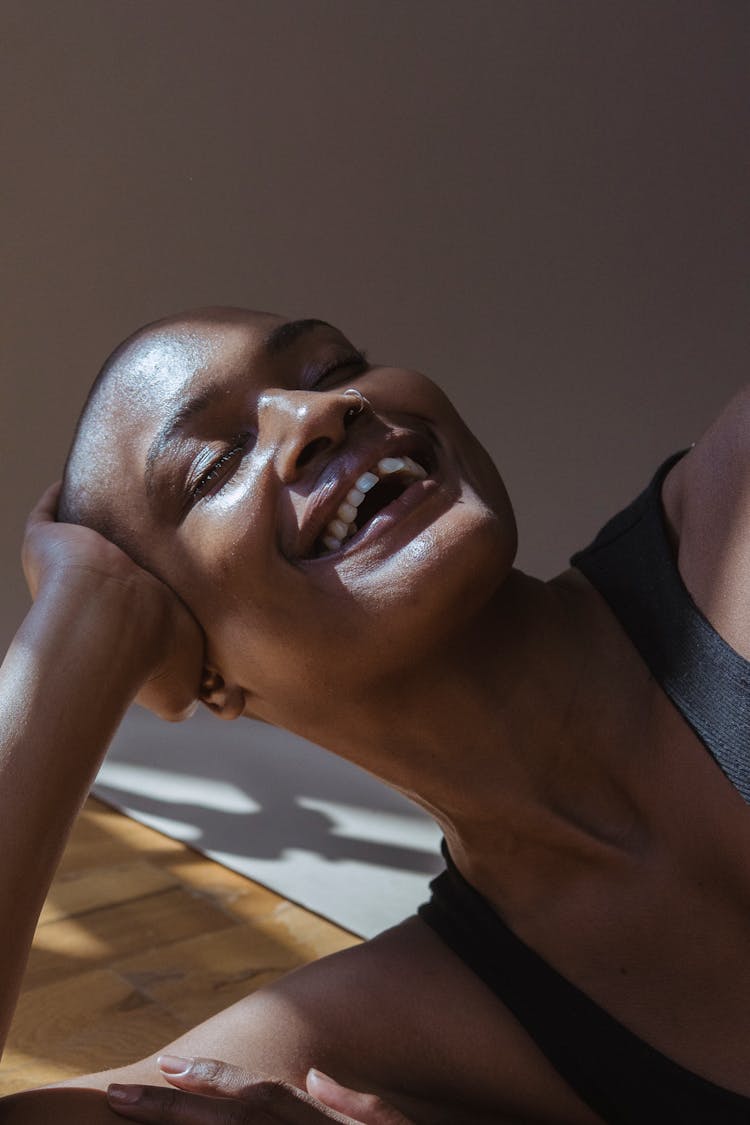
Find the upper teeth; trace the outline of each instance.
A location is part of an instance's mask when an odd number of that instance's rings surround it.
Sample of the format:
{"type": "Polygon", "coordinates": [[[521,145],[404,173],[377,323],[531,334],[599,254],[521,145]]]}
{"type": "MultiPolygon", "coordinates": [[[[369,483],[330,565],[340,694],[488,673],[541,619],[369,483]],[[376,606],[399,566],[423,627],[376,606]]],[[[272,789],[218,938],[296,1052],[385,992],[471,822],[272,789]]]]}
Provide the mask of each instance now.
{"type": "Polygon", "coordinates": [[[352,536],[357,531],[356,522],[357,510],[368,492],[382,479],[392,474],[405,471],[417,479],[426,479],[427,473],[423,467],[409,457],[387,457],[380,460],[373,470],[364,473],[356,480],[355,485],[347,494],[345,500],[340,504],[335,516],[326,527],[321,540],[325,547],[331,552],[340,548],[345,539],[352,536]]]}

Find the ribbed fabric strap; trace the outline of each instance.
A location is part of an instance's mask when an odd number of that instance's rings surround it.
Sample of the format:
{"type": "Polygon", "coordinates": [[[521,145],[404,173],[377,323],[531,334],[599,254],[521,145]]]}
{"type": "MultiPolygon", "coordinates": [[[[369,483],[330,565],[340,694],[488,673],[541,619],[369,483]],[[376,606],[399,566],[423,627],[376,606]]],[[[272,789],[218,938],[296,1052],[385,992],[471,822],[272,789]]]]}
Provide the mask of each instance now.
{"type": "Polygon", "coordinates": [[[590,546],[571,557],[571,564],[581,571],[604,597],[656,679],[744,799],[750,803],[750,664],[724,641],[694,603],[681,578],[670,547],[660,499],[662,482],[671,467],[684,455],[684,451],[669,458],[657,472],[648,488],[630,505],[607,523],[590,546]]]}

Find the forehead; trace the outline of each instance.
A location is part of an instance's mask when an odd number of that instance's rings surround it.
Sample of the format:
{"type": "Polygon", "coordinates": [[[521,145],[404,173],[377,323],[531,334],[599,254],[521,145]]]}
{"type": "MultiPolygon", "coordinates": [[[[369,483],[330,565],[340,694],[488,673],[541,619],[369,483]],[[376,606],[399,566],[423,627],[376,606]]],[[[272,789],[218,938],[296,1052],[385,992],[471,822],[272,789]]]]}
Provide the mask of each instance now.
{"type": "Polygon", "coordinates": [[[246,362],[254,352],[259,351],[268,333],[285,320],[280,316],[228,310],[222,312],[202,314],[154,326],[129,343],[113,363],[106,385],[105,398],[121,407],[129,404],[136,405],[142,410],[170,406],[182,399],[196,378],[212,370],[220,371],[241,359],[246,362]]]}
{"type": "Polygon", "coordinates": [[[98,503],[108,514],[110,526],[142,528],[148,523],[156,465],[165,464],[195,427],[209,423],[212,412],[220,418],[229,388],[247,385],[247,376],[268,371],[267,364],[294,350],[299,337],[342,337],[341,333],[327,322],[313,317],[292,321],[278,315],[234,309],[210,309],[151,325],[121,346],[108,363],[101,387],[86,418],[85,433],[78,442],[79,459],[96,468],[98,503]]]}
{"type": "Polygon", "coordinates": [[[102,521],[117,532],[119,544],[132,548],[132,534],[124,535],[127,527],[137,535],[147,517],[143,492],[143,463],[149,444],[166,419],[178,412],[194,385],[220,377],[239,363],[252,363],[253,353],[261,351],[269,334],[286,323],[285,318],[265,313],[223,309],[203,311],[156,324],[144,330],[121,346],[108,362],[98,388],[89,405],[72,454],[70,470],[76,492],[95,525],[102,521]]]}

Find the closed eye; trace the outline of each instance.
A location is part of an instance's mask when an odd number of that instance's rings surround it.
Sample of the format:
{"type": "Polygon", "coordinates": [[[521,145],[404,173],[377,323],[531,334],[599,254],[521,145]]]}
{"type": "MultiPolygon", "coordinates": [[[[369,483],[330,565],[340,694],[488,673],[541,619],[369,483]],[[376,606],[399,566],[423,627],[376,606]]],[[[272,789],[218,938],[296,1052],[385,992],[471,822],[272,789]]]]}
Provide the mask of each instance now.
{"type": "Polygon", "coordinates": [[[354,349],[345,355],[336,357],[328,361],[306,365],[301,378],[301,385],[306,389],[322,389],[341,380],[345,377],[350,378],[364,373],[369,367],[367,352],[354,349]]]}
{"type": "Polygon", "coordinates": [[[246,432],[238,436],[234,444],[211,462],[189,489],[188,502],[191,504],[201,499],[216,485],[228,477],[230,468],[235,460],[246,451],[251,435],[246,432]]]}

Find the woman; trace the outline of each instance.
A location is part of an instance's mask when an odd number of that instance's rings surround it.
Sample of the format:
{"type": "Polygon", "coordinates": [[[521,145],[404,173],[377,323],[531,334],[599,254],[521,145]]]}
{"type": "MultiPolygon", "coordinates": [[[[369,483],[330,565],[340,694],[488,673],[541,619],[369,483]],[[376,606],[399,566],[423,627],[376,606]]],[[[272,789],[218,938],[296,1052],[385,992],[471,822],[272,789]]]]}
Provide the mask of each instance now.
{"type": "Polygon", "coordinates": [[[414,372],[372,365],[329,324],[213,308],[160,322],[126,341],[108,361],[83,411],[60,494],[49,492],[31,518],[23,559],[36,601],[4,665],[2,807],[4,912],[23,922],[2,934],[7,1028],[36,917],[69,827],[124,710],[135,696],[168,719],[185,715],[198,697],[221,717],[255,716],[298,732],[361,765],[422,804],[444,829],[449,866],[425,911],[371,942],[304,968],[216,1017],[172,1044],[162,1070],[155,1058],[58,1088],[5,1099],[2,1121],[324,1122],[444,1122],[750,1121],[750,972],[747,966],[750,824],[742,797],[750,633],[747,625],[750,395],[739,395],[690,453],[665,463],[648,491],[561,575],[544,584],[513,569],[517,532],[507,495],[492,463],[433,383],[414,372]],[[335,1075],[347,1088],[308,1073],[310,1066],[335,1075]]]}

